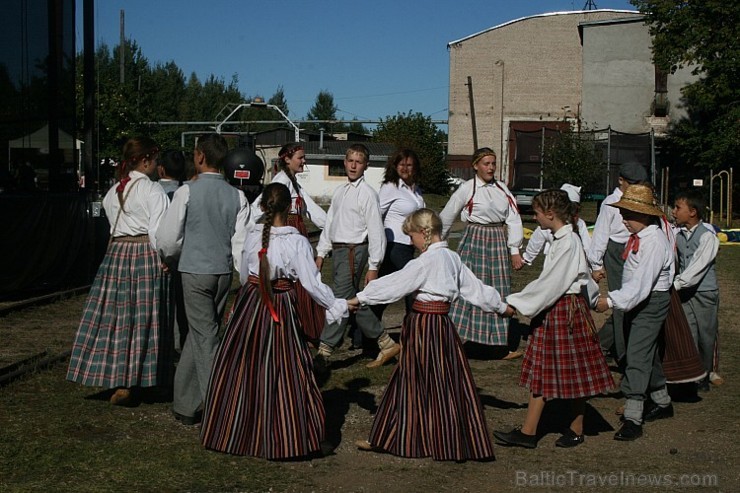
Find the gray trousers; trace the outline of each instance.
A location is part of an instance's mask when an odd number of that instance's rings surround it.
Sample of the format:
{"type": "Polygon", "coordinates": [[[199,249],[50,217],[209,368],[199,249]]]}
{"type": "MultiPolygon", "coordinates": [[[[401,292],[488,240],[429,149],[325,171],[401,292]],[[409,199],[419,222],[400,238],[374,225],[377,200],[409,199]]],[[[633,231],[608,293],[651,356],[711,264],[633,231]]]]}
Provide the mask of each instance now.
{"type": "Polygon", "coordinates": [[[719,290],[707,291],[685,292],[680,289],[679,294],[682,301],[682,305],[688,321],[693,339],[697,345],[698,350],[704,369],[708,372],[712,372],[714,365],[714,350],[718,332],[718,316],[719,290]]]}
{"type": "Polygon", "coordinates": [[[231,285],[232,273],[216,275],[182,273],[182,281],[183,293],[189,330],[175,374],[173,398],[173,411],[185,416],[194,417],[205,398],[215,355],[219,343],[218,334],[226,303],[227,296],[231,285]]]}
{"type": "MultiPolygon", "coordinates": [[[[610,351],[615,359],[619,362],[623,360],[626,350],[623,322],[624,315],[622,311],[614,308],[611,315],[598,333],[601,347],[610,351]]],[[[615,291],[621,289],[624,264],[622,257],[625,245],[609,240],[604,258],[604,267],[606,271],[607,279],[607,287],[609,291],[615,291]]]]}
{"type": "Polygon", "coordinates": [[[644,401],[647,397],[648,390],[653,391],[665,388],[666,382],[658,350],[658,339],[670,305],[670,297],[669,292],[653,291],[648,298],[632,310],[626,313],[624,321],[628,328],[625,374],[621,384],[621,389],[626,399],[631,400],[644,401]]]}
{"type": "MultiPolygon", "coordinates": [[[[363,244],[352,247],[353,259],[350,258],[350,247],[333,248],[333,277],[334,281],[333,291],[336,298],[348,299],[354,297],[360,290],[360,286],[368,259],[368,244],[363,244]],[[349,263],[353,261],[353,266],[349,263]]],[[[337,346],[341,341],[348,323],[355,323],[364,336],[373,339],[377,338],[383,333],[383,327],[380,320],[370,308],[364,307],[354,314],[338,323],[324,325],[320,340],[333,348],[337,346]]]]}

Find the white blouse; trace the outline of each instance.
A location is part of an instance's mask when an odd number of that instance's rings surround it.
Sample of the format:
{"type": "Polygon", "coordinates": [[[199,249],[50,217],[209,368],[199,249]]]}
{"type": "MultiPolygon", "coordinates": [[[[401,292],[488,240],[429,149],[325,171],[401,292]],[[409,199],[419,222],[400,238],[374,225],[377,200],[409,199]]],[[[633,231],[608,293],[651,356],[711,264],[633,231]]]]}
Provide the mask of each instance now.
{"type": "MultiPolygon", "coordinates": [[[[530,265],[543,249],[546,256],[553,241],[552,232],[548,229],[543,229],[538,226],[532,234],[527,244],[526,250],[522,256],[524,262],[530,265]]],[[[591,238],[586,225],[582,218],[578,218],[577,222],[578,230],[578,236],[580,237],[584,250],[588,251],[591,242],[591,238]]]]}
{"type": "Polygon", "coordinates": [[[673,248],[671,240],[662,229],[655,225],[649,225],[638,233],[639,243],[639,250],[635,253],[630,253],[625,261],[621,289],[609,292],[608,296],[613,306],[623,311],[629,311],[647,298],[654,291],[668,291],[672,283],[675,270],[673,248]]]}
{"type": "MultiPolygon", "coordinates": [[[[303,190],[300,196],[305,204],[309,219],[319,228],[322,229],[325,227],[326,219],[326,213],[320,206],[316,204],[310,196],[303,190]]],[[[291,207],[289,211],[290,214],[299,214],[297,203],[298,193],[295,189],[291,180],[285,171],[279,171],[273,178],[271,183],[283,183],[288,189],[291,196],[291,207]]],[[[252,210],[253,222],[258,223],[264,213],[260,207],[262,196],[261,194],[252,202],[252,210]]]]}
{"type": "Polygon", "coordinates": [[[593,270],[600,270],[603,266],[603,259],[610,239],[618,243],[626,244],[630,234],[624,225],[623,220],[618,208],[608,205],[618,202],[621,198],[623,194],[620,188],[617,187],[610,195],[606,197],[602,203],[593,231],[590,248],[587,251],[587,256],[593,270]]]}
{"type": "Polygon", "coordinates": [[[508,296],[506,301],[524,315],[528,317],[532,317],[537,314],[552,306],[564,295],[583,293],[589,282],[593,282],[583,248],[580,240],[573,230],[571,225],[563,225],[553,236],[553,241],[544,263],[543,270],[539,277],[530,283],[520,292],[508,296]]]}
{"type": "Polygon", "coordinates": [[[406,218],[417,210],[425,207],[425,202],[417,186],[410,187],[400,178],[397,183],[383,183],[379,191],[379,199],[381,215],[383,216],[385,231],[387,242],[393,242],[408,245],[412,245],[411,238],[402,231],[402,226],[406,218]]]}
{"type": "Polygon", "coordinates": [[[411,293],[415,293],[415,298],[420,301],[433,301],[452,302],[460,297],[486,311],[504,313],[507,307],[502,301],[500,295],[496,289],[481,282],[468,267],[463,264],[458,254],[448,249],[446,240],[430,244],[426,251],[406,264],[405,268],[372,281],[356,296],[362,304],[372,305],[392,303],[411,293]]]}
{"type": "Polygon", "coordinates": [[[499,181],[486,183],[477,176],[465,182],[453,193],[440,215],[443,224],[442,237],[446,238],[450,228],[459,214],[462,221],[474,224],[484,224],[505,223],[507,227],[507,244],[511,255],[518,254],[523,241],[523,228],[521,218],[518,211],[512,204],[514,199],[505,184],[499,181]],[[467,205],[473,193],[473,184],[475,180],[475,194],[473,198],[472,213],[467,205]]]}
{"type": "Polygon", "coordinates": [[[152,181],[147,175],[137,171],[131,171],[129,175],[131,179],[124,188],[123,195],[126,199],[123,210],[119,217],[120,204],[116,189],[118,183],[110,188],[103,200],[103,206],[110,224],[110,233],[112,237],[149,235],[150,244],[156,249],[156,232],[169,204],[169,198],[160,184],[152,181]]]}
{"type": "MultiPolygon", "coordinates": [[[[321,273],[317,268],[314,260],[312,248],[308,240],[293,227],[289,226],[271,228],[269,245],[267,249],[267,258],[271,268],[270,279],[287,278],[294,281],[298,279],[311,297],[320,305],[326,309],[326,323],[333,323],[348,316],[347,303],[345,299],[335,299],[332,289],[321,281],[321,273]]],[[[247,234],[243,252],[240,274],[240,280],[242,284],[246,283],[250,275],[259,276],[259,252],[262,247],[262,234],[264,225],[260,224],[254,226],[247,234]]]]}

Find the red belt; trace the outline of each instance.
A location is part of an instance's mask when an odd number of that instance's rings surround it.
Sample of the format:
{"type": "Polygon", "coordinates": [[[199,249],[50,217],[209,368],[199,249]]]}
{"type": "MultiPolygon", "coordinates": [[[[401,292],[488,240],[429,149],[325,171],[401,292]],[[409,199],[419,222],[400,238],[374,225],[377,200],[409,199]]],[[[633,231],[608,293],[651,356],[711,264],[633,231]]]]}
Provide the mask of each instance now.
{"type": "Polygon", "coordinates": [[[424,301],[414,300],[412,306],[412,310],[420,313],[433,314],[448,314],[452,303],[447,302],[437,301],[424,301]]]}

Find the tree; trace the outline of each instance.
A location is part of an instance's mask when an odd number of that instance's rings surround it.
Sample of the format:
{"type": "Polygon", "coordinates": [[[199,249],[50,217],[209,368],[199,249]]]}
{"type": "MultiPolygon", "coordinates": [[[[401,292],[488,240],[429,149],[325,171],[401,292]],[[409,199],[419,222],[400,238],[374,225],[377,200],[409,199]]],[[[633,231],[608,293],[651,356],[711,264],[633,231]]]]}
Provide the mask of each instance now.
{"type": "Polygon", "coordinates": [[[557,133],[557,135],[546,139],[543,151],[543,177],[545,183],[554,184],[570,183],[577,186],[582,186],[585,191],[593,191],[599,184],[605,168],[594,145],[594,134],[590,132],[579,133],[568,130],[557,133]]]}
{"type": "Polygon", "coordinates": [[[431,119],[418,112],[414,114],[410,111],[406,114],[399,113],[393,117],[388,116],[385,120],[381,119],[373,133],[373,140],[377,142],[388,142],[393,144],[398,148],[408,148],[414,150],[419,156],[421,163],[421,186],[426,193],[448,194],[450,187],[448,180],[449,176],[444,161],[444,143],[446,136],[444,132],[438,129],[431,119]]]}
{"type": "MultiPolygon", "coordinates": [[[[333,95],[327,91],[320,91],[316,98],[314,105],[310,109],[306,117],[307,120],[336,120],[337,118],[336,113],[338,109],[334,102],[333,95]]],[[[331,133],[338,130],[338,125],[330,123],[321,123],[317,124],[306,124],[306,129],[316,131],[322,127],[328,132],[331,133]]]]}
{"type": "Polygon", "coordinates": [[[740,39],[737,28],[740,23],[740,9],[737,1],[715,0],[690,1],[682,0],[630,0],[645,15],[653,40],[653,56],[656,66],[673,73],[680,67],[693,67],[693,73],[701,77],[698,81],[683,88],[683,103],[687,111],[687,117],[674,124],[669,130],[668,155],[692,167],[707,169],[725,168],[737,162],[740,155],[740,39]]]}
{"type": "Polygon", "coordinates": [[[289,110],[282,85],[280,85],[275,92],[272,97],[268,100],[268,104],[271,104],[278,107],[286,116],[289,114],[289,110]]]}

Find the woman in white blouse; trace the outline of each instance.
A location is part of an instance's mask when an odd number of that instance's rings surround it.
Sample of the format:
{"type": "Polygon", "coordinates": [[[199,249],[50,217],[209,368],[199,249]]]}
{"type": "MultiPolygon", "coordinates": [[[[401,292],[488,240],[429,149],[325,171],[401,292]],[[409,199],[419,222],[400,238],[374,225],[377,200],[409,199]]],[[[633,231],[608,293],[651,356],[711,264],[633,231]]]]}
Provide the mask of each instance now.
{"type": "MultiPolygon", "coordinates": [[[[414,247],[409,236],[403,232],[403,224],[406,218],[417,210],[426,206],[419,187],[420,169],[420,161],[418,155],[411,149],[400,149],[393,154],[386,165],[383,182],[379,191],[379,199],[387,243],[385,256],[379,272],[380,277],[401,270],[414,256],[414,247]]],[[[406,313],[410,310],[414,298],[410,295],[405,297],[406,313]]],[[[387,305],[381,305],[376,312],[380,318],[387,305]]]]}
{"type": "Polygon", "coordinates": [[[155,243],[155,233],[169,203],[168,197],[160,184],[151,180],[156,172],[157,145],[150,138],[141,137],[129,139],[124,146],[122,162],[119,167],[120,179],[106,194],[103,205],[111,227],[110,231],[111,239],[90,291],[73,346],[67,375],[67,379],[84,385],[116,389],[110,399],[112,404],[129,406],[136,397],[130,389],[140,387],[150,387],[169,383],[172,367],[170,350],[173,346],[171,329],[167,330],[167,286],[155,243]]]}
{"type": "MultiPolygon", "coordinates": [[[[484,284],[494,287],[505,298],[511,291],[511,267],[517,270],[524,265],[519,251],[523,238],[522,222],[514,199],[505,184],[495,179],[496,155],[490,148],[481,148],[474,153],[471,164],[476,173],[475,177],[462,184],[453,194],[440,215],[443,224],[442,237],[446,238],[454,221],[458,217],[467,224],[458,247],[458,252],[463,261],[484,284]]],[[[495,313],[488,313],[459,299],[453,305],[450,315],[457,328],[462,339],[481,344],[496,346],[507,346],[509,325],[509,320],[495,313]]],[[[510,351],[508,358],[522,356],[519,352],[510,351]]]]}

